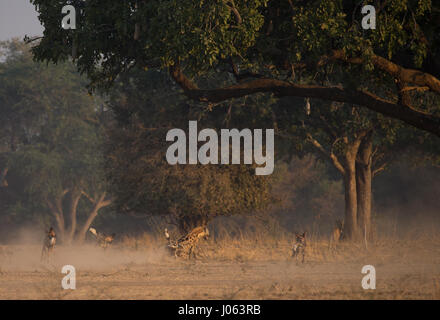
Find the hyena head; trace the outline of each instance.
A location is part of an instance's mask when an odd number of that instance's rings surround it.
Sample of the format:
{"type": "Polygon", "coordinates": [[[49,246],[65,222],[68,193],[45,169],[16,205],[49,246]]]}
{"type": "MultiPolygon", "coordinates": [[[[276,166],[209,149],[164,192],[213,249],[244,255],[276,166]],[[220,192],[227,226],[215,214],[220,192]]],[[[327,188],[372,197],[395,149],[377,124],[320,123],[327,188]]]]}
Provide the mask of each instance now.
{"type": "Polygon", "coordinates": [[[306,244],[306,232],[305,232],[302,234],[295,233],[296,237],[296,243],[304,245],[306,244]]]}

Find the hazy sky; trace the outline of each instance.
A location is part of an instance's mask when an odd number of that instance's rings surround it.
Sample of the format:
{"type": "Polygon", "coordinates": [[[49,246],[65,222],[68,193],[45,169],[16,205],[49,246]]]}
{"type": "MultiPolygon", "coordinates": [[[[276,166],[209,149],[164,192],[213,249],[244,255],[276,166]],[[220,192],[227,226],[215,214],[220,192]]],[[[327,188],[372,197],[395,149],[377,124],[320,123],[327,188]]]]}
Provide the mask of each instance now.
{"type": "Polygon", "coordinates": [[[22,39],[25,35],[31,36],[42,35],[43,28],[40,24],[37,13],[29,0],[0,0],[0,41],[6,40],[14,37],[18,37],[22,39]]]}

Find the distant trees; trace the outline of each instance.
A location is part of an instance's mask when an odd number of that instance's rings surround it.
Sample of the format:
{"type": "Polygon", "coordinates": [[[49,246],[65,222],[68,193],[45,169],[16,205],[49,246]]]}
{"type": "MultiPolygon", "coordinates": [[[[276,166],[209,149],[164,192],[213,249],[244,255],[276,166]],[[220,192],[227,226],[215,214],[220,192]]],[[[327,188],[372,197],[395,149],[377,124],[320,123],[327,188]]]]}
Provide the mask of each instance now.
{"type": "Polygon", "coordinates": [[[14,183],[10,183],[15,199],[6,209],[11,213],[32,215],[33,210],[48,211],[56,224],[58,237],[66,243],[71,243],[74,239],[83,240],[88,229],[100,210],[112,203],[106,192],[106,185],[103,173],[103,134],[104,130],[103,105],[86,93],[84,80],[78,74],[70,63],[48,66],[33,62],[28,46],[17,40],[1,43],[3,50],[0,59],[0,116],[2,172],[8,171],[8,175],[3,175],[3,181],[7,181],[9,175],[14,176],[14,183]]]}

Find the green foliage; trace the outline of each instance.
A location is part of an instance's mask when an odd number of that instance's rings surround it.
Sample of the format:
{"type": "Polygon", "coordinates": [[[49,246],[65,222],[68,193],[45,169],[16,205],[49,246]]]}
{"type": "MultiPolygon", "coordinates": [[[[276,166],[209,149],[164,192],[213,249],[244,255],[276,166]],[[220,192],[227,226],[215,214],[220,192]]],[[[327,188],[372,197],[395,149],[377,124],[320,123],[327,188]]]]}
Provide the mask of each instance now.
{"type": "MultiPolygon", "coordinates": [[[[377,9],[377,30],[363,30],[361,26],[361,7],[366,4],[376,4],[372,1],[355,2],[346,0],[312,1],[254,0],[218,1],[196,1],[180,0],[154,1],[132,0],[128,1],[108,0],[70,1],[77,7],[77,30],[64,30],[60,28],[62,2],[51,0],[32,0],[40,14],[40,19],[45,27],[44,37],[34,50],[37,59],[56,62],[68,58],[72,53],[72,47],[76,47],[78,53],[76,63],[81,72],[86,72],[94,84],[109,85],[116,79],[117,75],[135,64],[140,67],[159,66],[165,67],[181,61],[191,74],[200,76],[212,70],[230,57],[240,57],[241,66],[276,75],[284,72],[282,65],[286,59],[289,63],[315,61],[332,50],[341,49],[349,55],[367,58],[374,52],[387,58],[401,60],[401,52],[413,59],[404,63],[420,67],[427,56],[427,43],[439,44],[438,27],[434,22],[439,8],[428,0],[392,0],[377,9]],[[235,7],[241,18],[239,23],[230,7],[235,7]],[[139,37],[134,41],[136,24],[140,31],[139,37]],[[272,63],[276,68],[267,69],[272,63]]],[[[365,58],[364,69],[372,72],[373,66],[365,58]]],[[[436,47],[431,47],[432,54],[438,54],[436,47]]]]}
{"type": "MultiPolygon", "coordinates": [[[[366,89],[378,97],[393,101],[397,101],[396,86],[393,77],[376,67],[371,59],[374,53],[407,68],[417,68],[438,77],[440,70],[437,62],[439,58],[440,25],[436,22],[439,15],[439,5],[428,0],[392,0],[379,3],[375,1],[328,0],[287,1],[283,0],[257,1],[238,0],[224,1],[130,0],[126,1],[106,0],[72,1],[79,10],[78,30],[63,30],[59,27],[62,3],[52,0],[32,0],[40,13],[40,19],[45,27],[44,37],[32,51],[39,61],[63,61],[76,52],[75,61],[77,68],[89,76],[92,87],[108,88],[124,76],[124,72],[132,68],[156,70],[179,63],[200,87],[220,87],[233,81],[225,77],[231,74],[230,58],[242,74],[246,71],[256,72],[261,76],[304,84],[343,87],[348,93],[352,89],[366,89]],[[367,4],[376,5],[377,30],[363,30],[361,8],[367,4]],[[334,50],[342,51],[348,59],[357,58],[360,64],[350,64],[340,61],[321,61],[331,56],[334,50]],[[140,29],[139,37],[134,39],[136,27],[140,29]],[[235,16],[233,6],[240,15],[241,21],[235,16]]],[[[344,153],[344,143],[334,141],[325,128],[337,129],[337,136],[345,136],[349,139],[359,131],[374,125],[377,133],[375,143],[381,146],[393,145],[402,137],[401,143],[407,143],[406,137],[415,137],[409,128],[407,132],[403,125],[382,116],[352,106],[312,101],[312,117],[307,117],[300,106],[304,103],[302,98],[276,102],[266,94],[234,100],[215,106],[219,113],[226,110],[225,124],[245,119],[241,124],[252,128],[272,123],[279,134],[294,136],[290,144],[283,144],[281,152],[307,151],[304,140],[305,127],[328,148],[333,147],[336,153],[344,153]]],[[[177,98],[176,103],[153,103],[151,111],[146,101],[155,101],[155,94],[140,98],[136,107],[129,98],[122,102],[127,108],[114,110],[118,118],[126,119],[127,127],[115,152],[120,155],[133,153],[131,160],[116,165],[121,168],[130,167],[142,153],[140,143],[134,151],[126,145],[132,141],[155,141],[146,128],[187,127],[174,121],[179,118],[186,121],[195,114],[210,124],[218,124],[218,113],[211,114],[177,98]],[[144,123],[148,117],[152,123],[144,123]]],[[[131,174],[139,179],[125,181],[122,168],[115,176],[114,185],[121,181],[120,191],[128,185],[127,196],[148,182],[140,180],[144,173],[156,166],[152,165],[144,170],[142,166],[131,174]]],[[[438,100],[429,93],[423,95],[415,91],[413,108],[436,114],[440,111],[438,100]]],[[[134,203],[130,203],[131,197],[122,197],[131,208],[149,194],[142,192],[134,203]]],[[[160,140],[149,150],[160,150],[160,140]]],[[[207,167],[206,175],[212,175],[207,167]]]]}
{"type": "MultiPolygon", "coordinates": [[[[88,74],[94,86],[108,87],[125,71],[133,67],[148,68],[164,68],[179,62],[200,87],[219,87],[232,82],[221,76],[231,72],[230,59],[234,60],[240,72],[251,71],[267,77],[325,86],[341,86],[347,89],[364,89],[390,101],[397,99],[395,82],[392,77],[374,66],[371,58],[373,54],[387,58],[400,65],[411,68],[417,68],[435,75],[440,74],[439,59],[440,26],[437,22],[440,8],[429,0],[394,0],[378,3],[371,1],[354,2],[350,0],[308,1],[288,1],[282,0],[260,1],[142,1],[91,0],[86,2],[73,2],[79,9],[78,30],[61,30],[59,26],[61,3],[49,0],[33,0],[40,13],[40,19],[46,28],[44,37],[33,50],[37,60],[56,61],[65,59],[71,55],[73,45],[78,47],[77,67],[88,74]],[[361,9],[366,4],[376,5],[376,30],[364,30],[361,25],[362,18],[361,9]],[[328,61],[322,66],[322,59],[332,54],[333,50],[340,50],[349,58],[362,58],[361,64],[346,64],[339,61],[328,61]],[[139,38],[134,39],[136,24],[141,30],[139,38]],[[237,20],[232,7],[240,14],[241,21],[237,20]]],[[[434,114],[440,111],[438,101],[429,93],[412,92],[414,108],[434,114]]],[[[267,108],[257,107],[259,113],[250,113],[255,123],[262,121],[266,124],[264,112],[269,114],[274,101],[267,103],[267,108]]],[[[296,123],[298,113],[291,106],[288,117],[293,131],[299,130],[296,123]]],[[[333,113],[331,125],[351,125],[344,114],[339,120],[333,113]]],[[[389,134],[396,136],[396,128],[388,128],[389,134]]],[[[302,149],[301,142],[295,142],[297,150],[302,149]]],[[[256,99],[240,105],[249,106],[256,99]]],[[[381,116],[377,116],[384,123],[389,122],[381,116]]],[[[356,124],[351,130],[355,131],[359,129],[356,124]]],[[[347,110],[337,112],[350,112],[350,108],[346,106],[347,110]]],[[[242,112],[249,115],[249,108],[242,112]]],[[[366,123],[358,123],[364,127],[366,123]]]]}
{"type": "Polygon", "coordinates": [[[235,1],[236,6],[245,19],[241,24],[235,25],[234,20],[226,3],[222,1],[191,1],[187,0],[147,1],[116,1],[98,0],[83,2],[76,1],[78,30],[64,30],[60,28],[61,8],[65,3],[48,0],[32,0],[40,13],[39,17],[45,27],[44,37],[34,51],[38,59],[56,62],[65,59],[71,55],[73,45],[77,46],[79,55],[76,63],[81,72],[86,72],[94,82],[112,82],[120,72],[126,69],[134,61],[157,61],[164,67],[179,61],[185,61],[192,66],[193,72],[198,74],[208,69],[220,60],[230,56],[240,55],[244,56],[249,47],[253,46],[264,19],[259,9],[265,5],[266,1],[256,0],[235,1]],[[141,24],[141,34],[139,40],[133,40],[136,24],[141,24]]]}
{"type": "Polygon", "coordinates": [[[2,165],[9,168],[8,175],[14,178],[16,186],[11,180],[11,188],[15,187],[16,197],[23,199],[21,207],[33,208],[35,203],[39,203],[43,209],[47,199],[59,196],[64,190],[76,188],[90,192],[105,188],[103,169],[103,124],[100,113],[101,106],[98,98],[91,97],[87,92],[84,78],[80,77],[71,63],[61,63],[56,66],[51,64],[47,65],[33,62],[28,46],[16,41],[1,43],[5,50],[0,69],[0,120],[2,124],[1,147],[2,165]]]}
{"type": "Polygon", "coordinates": [[[186,104],[172,88],[172,83],[161,73],[154,71],[134,72],[124,75],[111,92],[109,103],[119,122],[110,128],[107,150],[107,171],[113,194],[117,196],[115,206],[127,212],[138,212],[150,215],[174,214],[178,220],[191,216],[199,216],[201,221],[222,215],[242,214],[266,208],[273,201],[270,185],[270,178],[255,175],[255,166],[241,165],[169,165],[165,158],[166,150],[171,143],[165,141],[167,131],[177,127],[187,131],[188,119],[197,119],[199,128],[205,127],[216,128],[222,123],[223,118],[186,104]]]}

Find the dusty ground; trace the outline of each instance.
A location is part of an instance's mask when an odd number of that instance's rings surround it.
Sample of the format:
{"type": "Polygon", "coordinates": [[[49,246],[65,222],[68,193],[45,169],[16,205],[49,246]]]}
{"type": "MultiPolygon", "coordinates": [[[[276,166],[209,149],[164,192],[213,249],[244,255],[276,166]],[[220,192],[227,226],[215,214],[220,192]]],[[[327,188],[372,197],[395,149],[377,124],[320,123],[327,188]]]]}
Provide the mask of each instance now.
{"type": "Polygon", "coordinates": [[[50,263],[46,264],[40,262],[40,246],[0,246],[0,299],[440,299],[440,246],[428,239],[410,244],[403,242],[395,242],[384,245],[378,244],[368,249],[357,247],[341,247],[333,252],[324,246],[310,244],[308,261],[303,264],[288,260],[289,245],[287,241],[260,247],[257,252],[249,243],[249,248],[232,243],[214,248],[212,243],[201,248],[200,260],[184,261],[168,257],[162,249],[114,247],[105,251],[94,246],[74,247],[58,246],[50,263]],[[361,268],[367,264],[375,266],[377,275],[376,290],[364,290],[361,286],[361,268]],[[77,290],[63,290],[60,281],[65,275],[61,273],[62,266],[68,264],[76,266],[77,290]]]}

